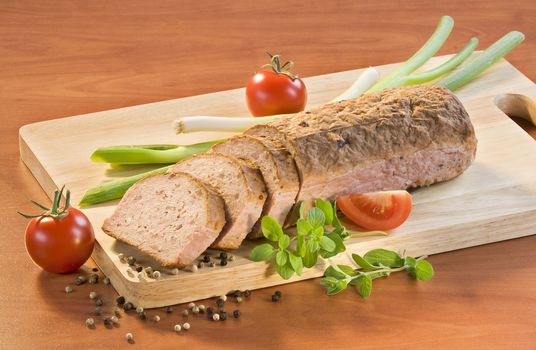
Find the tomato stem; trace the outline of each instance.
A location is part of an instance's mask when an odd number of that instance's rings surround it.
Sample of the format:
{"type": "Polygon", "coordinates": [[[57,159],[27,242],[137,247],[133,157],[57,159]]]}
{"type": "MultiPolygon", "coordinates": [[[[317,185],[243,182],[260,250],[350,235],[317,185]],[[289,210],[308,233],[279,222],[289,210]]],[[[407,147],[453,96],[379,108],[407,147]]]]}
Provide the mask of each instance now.
{"type": "Polygon", "coordinates": [[[298,76],[293,74],[291,71],[292,70],[294,66],[294,62],[290,61],[287,61],[281,65],[280,56],[281,55],[273,55],[267,52],[271,59],[271,63],[261,66],[261,70],[263,68],[271,68],[275,73],[287,75],[289,77],[293,80],[298,78],[298,76]]]}
{"type": "Polygon", "coordinates": [[[65,185],[59,190],[55,189],[53,202],[51,208],[45,206],[40,204],[33,200],[31,200],[32,203],[45,211],[39,214],[34,215],[30,215],[19,212],[17,213],[27,219],[30,219],[40,217],[47,217],[47,216],[61,219],[68,215],[67,209],[70,207],[70,190],[67,190],[65,196],[65,202],[63,206],[60,205],[65,185]]]}

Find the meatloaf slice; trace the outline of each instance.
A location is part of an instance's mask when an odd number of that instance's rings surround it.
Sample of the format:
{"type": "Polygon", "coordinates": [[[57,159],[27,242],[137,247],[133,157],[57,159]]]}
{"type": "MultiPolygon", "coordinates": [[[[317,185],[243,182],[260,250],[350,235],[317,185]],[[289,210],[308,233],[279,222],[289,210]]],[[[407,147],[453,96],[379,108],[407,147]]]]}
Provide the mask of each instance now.
{"type": "Polygon", "coordinates": [[[223,198],[226,212],[226,224],[217,240],[212,244],[212,248],[225,249],[236,249],[251,230],[253,226],[260,216],[266,196],[264,182],[259,170],[246,163],[218,153],[208,153],[192,157],[178,163],[171,168],[169,172],[186,172],[207,184],[223,198]]]}
{"type": "MultiPolygon", "coordinates": [[[[212,151],[227,155],[235,158],[248,161],[254,164],[261,172],[266,186],[267,196],[261,216],[267,215],[271,216],[283,226],[285,219],[293,204],[299,188],[299,184],[295,168],[293,162],[291,171],[288,170],[288,154],[283,147],[276,148],[268,148],[263,141],[253,137],[245,135],[239,135],[213,146],[212,151]]],[[[260,232],[260,219],[259,219],[248,236],[250,238],[256,238],[263,235],[260,232]]]]}
{"type": "Polygon", "coordinates": [[[316,197],[331,198],[345,194],[426,186],[434,183],[451,179],[462,173],[474,160],[477,142],[469,116],[461,103],[452,92],[442,87],[418,86],[383,90],[378,93],[365,95],[357,99],[332,103],[316,109],[280,119],[270,123],[256,126],[248,130],[245,134],[275,138],[281,141],[293,156],[300,176],[301,187],[298,199],[304,200],[316,197]]]}
{"type": "Polygon", "coordinates": [[[212,244],[219,235],[225,223],[224,203],[221,197],[208,189],[202,182],[185,173],[155,175],[139,181],[128,190],[118,205],[113,215],[105,220],[102,228],[105,233],[136,248],[152,257],[164,266],[175,267],[183,267],[190,264],[212,244]]]}

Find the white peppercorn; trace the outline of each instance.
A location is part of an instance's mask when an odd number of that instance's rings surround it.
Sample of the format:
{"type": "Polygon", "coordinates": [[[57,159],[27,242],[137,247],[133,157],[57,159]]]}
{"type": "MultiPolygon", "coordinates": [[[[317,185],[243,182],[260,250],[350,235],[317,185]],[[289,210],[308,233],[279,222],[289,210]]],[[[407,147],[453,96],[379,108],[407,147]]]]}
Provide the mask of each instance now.
{"type": "Polygon", "coordinates": [[[119,321],[117,316],[111,316],[110,319],[113,324],[118,324],[118,320],[119,321]]]}
{"type": "Polygon", "coordinates": [[[155,322],[159,322],[160,320],[160,316],[159,315],[155,315],[153,319],[154,319],[155,322]]]}
{"type": "Polygon", "coordinates": [[[190,324],[187,322],[183,324],[182,327],[184,330],[189,330],[190,328],[190,324]]]}
{"type": "Polygon", "coordinates": [[[195,303],[191,302],[188,304],[188,309],[193,310],[194,307],[196,306],[195,303]]]}
{"type": "Polygon", "coordinates": [[[176,332],[180,332],[182,328],[181,325],[177,324],[174,326],[174,331],[176,332]]]}
{"type": "Polygon", "coordinates": [[[65,287],[65,292],[68,294],[73,292],[73,288],[69,285],[65,287]]]}
{"type": "Polygon", "coordinates": [[[89,328],[93,327],[95,323],[93,318],[89,318],[87,319],[86,320],[86,326],[89,328]]]}
{"type": "Polygon", "coordinates": [[[155,271],[152,273],[152,277],[155,279],[156,279],[160,278],[161,274],[159,271],[155,271]]]}
{"type": "Polygon", "coordinates": [[[129,342],[133,340],[133,334],[131,333],[126,333],[125,338],[126,336],[127,341],[129,341],[129,342]]]}
{"type": "Polygon", "coordinates": [[[93,291],[89,293],[89,298],[92,299],[92,300],[97,298],[97,293],[93,291]]]}
{"type": "Polygon", "coordinates": [[[215,321],[219,321],[220,317],[221,316],[217,313],[215,313],[212,315],[212,319],[215,321]]]}
{"type": "Polygon", "coordinates": [[[105,285],[109,285],[111,282],[109,278],[107,277],[106,276],[103,280],[103,282],[105,285]]]}

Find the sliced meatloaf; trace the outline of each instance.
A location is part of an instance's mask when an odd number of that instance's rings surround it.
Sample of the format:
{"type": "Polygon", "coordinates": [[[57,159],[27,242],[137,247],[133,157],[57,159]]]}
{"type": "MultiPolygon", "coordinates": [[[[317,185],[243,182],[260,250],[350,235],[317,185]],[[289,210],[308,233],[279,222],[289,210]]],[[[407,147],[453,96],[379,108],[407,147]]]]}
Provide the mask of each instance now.
{"type": "MultiPolygon", "coordinates": [[[[274,217],[283,226],[285,219],[293,204],[299,188],[299,183],[296,170],[293,161],[284,147],[268,147],[264,144],[268,141],[245,135],[239,135],[213,146],[212,151],[227,155],[235,158],[248,161],[254,164],[261,172],[266,186],[267,196],[261,216],[268,215],[274,217]]],[[[259,219],[248,236],[250,238],[256,238],[263,235],[260,231],[260,219],[259,219]]]]}
{"type": "Polygon", "coordinates": [[[178,172],[171,174],[161,174],[152,176],[139,181],[128,190],[111,217],[105,220],[102,228],[105,233],[136,248],[154,258],[164,266],[175,267],[183,267],[190,264],[214,242],[219,235],[225,223],[224,203],[221,197],[207,188],[202,182],[188,174],[178,172]]]}
{"type": "Polygon", "coordinates": [[[384,90],[378,93],[365,95],[357,99],[332,103],[316,109],[280,119],[270,123],[256,126],[248,130],[245,134],[279,140],[293,156],[299,173],[301,186],[298,200],[304,200],[317,197],[330,198],[345,194],[408,188],[427,185],[451,179],[462,173],[474,160],[477,142],[469,116],[461,103],[452,92],[442,87],[420,86],[384,90]]]}
{"type": "Polygon", "coordinates": [[[261,215],[266,195],[264,182],[259,170],[252,165],[228,156],[216,153],[198,155],[177,163],[168,171],[173,172],[185,172],[202,181],[220,195],[224,201],[227,222],[217,240],[211,246],[220,249],[236,249],[251,230],[253,226],[261,215]]]}

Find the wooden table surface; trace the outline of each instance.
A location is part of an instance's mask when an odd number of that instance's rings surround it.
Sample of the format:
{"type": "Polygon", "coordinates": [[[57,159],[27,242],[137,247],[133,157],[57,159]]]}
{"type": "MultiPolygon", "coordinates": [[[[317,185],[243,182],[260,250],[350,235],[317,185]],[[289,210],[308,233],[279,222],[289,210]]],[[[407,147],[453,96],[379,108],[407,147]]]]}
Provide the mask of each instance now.
{"type": "MultiPolygon", "coordinates": [[[[162,322],[142,321],[131,315],[122,318],[119,328],[107,330],[101,325],[90,331],[83,324],[94,308],[87,295],[91,289],[103,295],[106,310],[111,309],[116,294],[109,285],[83,285],[67,296],[62,290],[76,275],[53,275],[41,271],[29,260],[23,243],[25,220],[15,214],[16,210],[32,211],[28,198],[46,202],[45,194],[19,159],[17,132],[22,125],[43,120],[241,87],[258,66],[266,61],[265,51],[280,53],[296,62],[296,69],[302,77],[400,61],[410,56],[428,37],[441,15],[450,14],[456,21],[455,31],[440,53],[451,53],[459,50],[472,35],[478,36],[484,48],[509,30],[524,31],[528,39],[507,58],[531,79],[536,80],[536,3],[532,1],[449,1],[447,5],[426,1],[382,1],[374,5],[364,1],[156,1],[67,1],[45,2],[21,0],[3,0],[0,12],[0,147],[1,151],[0,180],[0,271],[0,349],[108,348],[135,348],[243,349],[325,348],[536,349],[536,236],[432,256],[437,278],[427,283],[417,283],[400,274],[375,283],[372,297],[363,301],[353,290],[328,298],[316,279],[279,287],[284,296],[278,304],[268,301],[275,288],[252,292],[252,296],[240,305],[242,318],[216,323],[192,316],[189,334],[174,334],[170,329],[181,319],[179,305],[171,315],[152,309],[148,315],[161,314],[162,322]],[[124,338],[126,332],[134,333],[135,344],[128,344],[124,338]]],[[[525,128],[536,138],[536,130],[525,123],[525,128]]]]}

